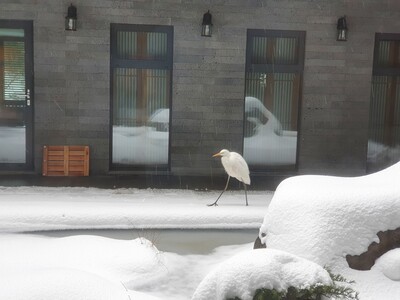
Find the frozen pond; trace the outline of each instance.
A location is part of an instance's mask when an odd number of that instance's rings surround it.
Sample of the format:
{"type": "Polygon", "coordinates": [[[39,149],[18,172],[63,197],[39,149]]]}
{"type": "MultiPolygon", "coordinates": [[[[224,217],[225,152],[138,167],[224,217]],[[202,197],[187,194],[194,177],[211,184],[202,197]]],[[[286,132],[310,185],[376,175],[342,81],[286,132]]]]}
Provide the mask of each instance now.
{"type": "MultiPolygon", "coordinates": [[[[152,242],[160,252],[160,254],[164,261],[163,266],[168,274],[154,284],[134,287],[136,291],[165,300],[185,300],[190,299],[196,288],[204,277],[215,267],[226,259],[240,252],[252,249],[255,240],[258,234],[258,229],[149,229],[145,230],[131,229],[119,229],[101,230],[68,230],[38,231],[22,234],[28,236],[32,235],[58,238],[71,237],[80,235],[93,236],[98,236],[120,240],[130,240],[142,237],[152,242]]],[[[118,257],[118,252],[114,254],[118,257]]]]}
{"type": "MultiPolygon", "coordinates": [[[[245,206],[243,191],[226,191],[217,207],[206,206],[218,197],[219,191],[168,190],[127,188],[123,189],[107,189],[72,187],[0,187],[0,242],[2,253],[0,264],[3,277],[11,283],[0,290],[0,299],[15,299],[15,297],[1,297],[1,292],[13,295],[14,290],[30,296],[33,285],[41,295],[53,295],[54,291],[61,293],[54,285],[64,286],[66,275],[74,273],[70,278],[73,290],[86,295],[88,291],[84,279],[95,280],[98,291],[108,290],[102,280],[120,290],[123,283],[122,292],[143,294],[163,300],[189,300],[200,282],[213,268],[235,254],[252,249],[268,205],[273,195],[271,191],[248,191],[249,206],[245,206]],[[149,240],[157,249],[142,247],[138,238],[149,240]],[[49,270],[58,270],[56,274],[48,274],[49,270]]],[[[143,299],[134,294],[130,299],[143,299]]]]}
{"type": "Polygon", "coordinates": [[[247,244],[254,242],[258,234],[258,230],[254,229],[195,229],[191,230],[171,229],[148,229],[144,230],[132,229],[113,229],[111,230],[65,230],[32,232],[31,234],[43,235],[53,237],[64,237],[76,235],[93,235],[116,239],[125,240],[134,239],[140,237],[148,239],[156,246],[159,251],[176,253],[181,255],[198,254],[209,254],[216,248],[222,246],[247,244]]]}

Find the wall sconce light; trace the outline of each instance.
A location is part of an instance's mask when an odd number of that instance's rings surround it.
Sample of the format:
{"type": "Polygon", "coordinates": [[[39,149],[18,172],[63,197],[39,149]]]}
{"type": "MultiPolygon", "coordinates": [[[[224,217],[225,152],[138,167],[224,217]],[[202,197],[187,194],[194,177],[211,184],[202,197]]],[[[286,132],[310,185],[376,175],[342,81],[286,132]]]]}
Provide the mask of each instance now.
{"type": "Polygon", "coordinates": [[[72,31],[76,31],[77,13],[77,8],[71,4],[68,8],[68,12],[66,17],[65,20],[65,30],[72,31]]]}
{"type": "Polygon", "coordinates": [[[203,19],[202,26],[201,36],[210,37],[211,37],[212,33],[212,16],[209,11],[203,15],[203,19]]]}
{"type": "Polygon", "coordinates": [[[347,31],[348,29],[346,20],[346,16],[342,16],[344,17],[339,18],[337,22],[337,41],[347,41],[347,31]]]}

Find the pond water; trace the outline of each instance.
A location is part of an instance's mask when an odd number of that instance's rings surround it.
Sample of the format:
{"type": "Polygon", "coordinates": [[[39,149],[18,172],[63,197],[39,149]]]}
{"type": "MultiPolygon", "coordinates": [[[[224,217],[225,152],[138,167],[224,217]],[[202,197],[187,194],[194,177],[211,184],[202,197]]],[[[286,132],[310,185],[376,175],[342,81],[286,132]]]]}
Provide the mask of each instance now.
{"type": "Polygon", "coordinates": [[[220,230],[208,229],[184,230],[180,229],[144,230],[130,229],[132,230],[122,229],[120,230],[68,230],[33,232],[37,235],[42,235],[50,237],[65,237],[77,235],[94,235],[108,238],[124,240],[142,237],[152,241],[153,243],[162,254],[165,259],[165,267],[168,271],[168,275],[159,280],[157,284],[138,287],[134,288],[136,291],[165,300],[186,300],[190,299],[198,285],[207,274],[220,263],[239,252],[253,249],[253,244],[258,234],[258,229],[230,229],[220,230]]]}
{"type": "Polygon", "coordinates": [[[67,230],[34,232],[34,234],[43,235],[51,237],[64,237],[76,235],[93,235],[116,239],[127,240],[142,237],[150,240],[161,252],[171,252],[183,255],[194,254],[206,254],[210,253],[216,248],[221,246],[246,244],[254,242],[258,235],[258,229],[195,229],[191,230],[173,229],[115,229],[105,229],[103,230],[67,230]]]}

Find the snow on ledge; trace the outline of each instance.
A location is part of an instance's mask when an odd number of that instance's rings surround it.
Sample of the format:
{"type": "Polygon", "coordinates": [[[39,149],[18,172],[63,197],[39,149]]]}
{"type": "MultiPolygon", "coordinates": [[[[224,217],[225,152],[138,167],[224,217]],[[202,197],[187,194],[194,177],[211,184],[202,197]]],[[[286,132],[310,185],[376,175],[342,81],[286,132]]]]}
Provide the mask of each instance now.
{"type": "Polygon", "coordinates": [[[271,201],[260,230],[260,239],[270,248],[281,249],[308,259],[322,265],[332,266],[337,259],[344,258],[347,254],[356,255],[366,251],[368,246],[374,241],[378,242],[376,233],[380,231],[392,230],[400,227],[400,162],[390,167],[377,173],[359,177],[342,177],[307,175],[297,176],[284,180],[278,187],[271,201]]]}
{"type": "Polygon", "coordinates": [[[94,229],[241,229],[260,229],[267,205],[272,197],[272,191],[248,191],[249,206],[245,207],[244,191],[227,191],[220,200],[218,207],[208,207],[207,205],[216,199],[220,191],[200,191],[165,189],[107,189],[63,187],[0,187],[0,232],[26,232],[52,230],[94,229]]]}

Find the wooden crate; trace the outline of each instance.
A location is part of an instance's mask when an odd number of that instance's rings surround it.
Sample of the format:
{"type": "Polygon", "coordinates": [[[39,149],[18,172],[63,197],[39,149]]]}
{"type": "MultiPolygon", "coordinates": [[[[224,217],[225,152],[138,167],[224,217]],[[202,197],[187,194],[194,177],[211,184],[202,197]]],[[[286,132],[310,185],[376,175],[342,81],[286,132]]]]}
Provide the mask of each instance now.
{"type": "Polygon", "coordinates": [[[42,171],[43,176],[89,176],[89,146],[44,146],[43,151],[43,165],[42,163],[43,173],[42,171]]]}

